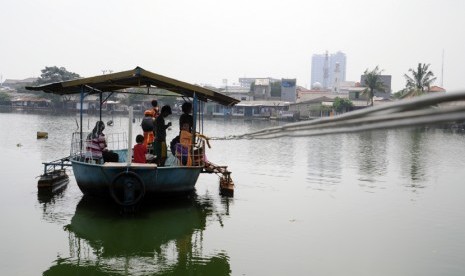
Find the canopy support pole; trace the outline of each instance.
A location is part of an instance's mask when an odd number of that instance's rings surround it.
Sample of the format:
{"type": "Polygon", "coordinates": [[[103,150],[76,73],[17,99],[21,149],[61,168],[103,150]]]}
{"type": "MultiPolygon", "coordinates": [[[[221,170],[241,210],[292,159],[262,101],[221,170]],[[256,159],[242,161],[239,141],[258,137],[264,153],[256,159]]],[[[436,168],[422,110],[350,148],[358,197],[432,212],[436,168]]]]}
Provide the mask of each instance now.
{"type": "MultiPolygon", "coordinates": [[[[196,128],[197,118],[198,100],[197,95],[194,91],[193,96],[193,117],[192,138],[192,145],[195,145],[195,138],[196,128]]],[[[192,149],[193,151],[193,148],[192,149]]]]}
{"type": "Polygon", "coordinates": [[[104,93],[100,92],[99,95],[100,106],[99,111],[99,120],[102,121],[102,104],[103,106],[102,98],[102,94],[104,93]]]}
{"type": "Polygon", "coordinates": [[[133,112],[133,106],[130,106],[128,112],[129,112],[128,125],[128,139],[127,158],[127,164],[128,168],[131,164],[132,160],[132,130],[133,112]]]}
{"type": "Polygon", "coordinates": [[[83,139],[82,134],[83,136],[83,127],[82,129],[83,123],[83,106],[84,94],[84,90],[85,90],[83,85],[81,85],[80,90],[80,149],[81,153],[83,151],[83,147],[82,143],[83,139]]]}

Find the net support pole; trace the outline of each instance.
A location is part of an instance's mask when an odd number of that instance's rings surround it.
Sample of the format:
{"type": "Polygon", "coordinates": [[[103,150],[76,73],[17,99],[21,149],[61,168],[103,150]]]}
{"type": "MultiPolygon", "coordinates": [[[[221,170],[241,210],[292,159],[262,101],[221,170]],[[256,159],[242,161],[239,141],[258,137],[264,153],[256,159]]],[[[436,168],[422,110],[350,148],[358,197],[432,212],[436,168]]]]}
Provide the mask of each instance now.
{"type": "Polygon", "coordinates": [[[129,114],[128,123],[128,139],[127,158],[127,166],[130,166],[132,161],[132,130],[133,112],[133,108],[131,105],[128,109],[129,114]]]}

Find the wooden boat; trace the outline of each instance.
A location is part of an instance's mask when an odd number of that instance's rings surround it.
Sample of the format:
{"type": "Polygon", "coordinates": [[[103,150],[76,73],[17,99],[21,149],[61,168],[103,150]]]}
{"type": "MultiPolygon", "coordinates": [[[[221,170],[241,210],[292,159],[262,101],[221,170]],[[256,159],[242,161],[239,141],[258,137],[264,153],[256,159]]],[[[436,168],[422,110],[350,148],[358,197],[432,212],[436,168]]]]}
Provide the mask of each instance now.
{"type": "Polygon", "coordinates": [[[62,184],[67,183],[67,182],[69,178],[64,169],[60,169],[58,170],[54,170],[50,172],[45,173],[41,175],[38,181],[38,188],[52,188],[62,186],[62,184]]]}
{"type": "MultiPolygon", "coordinates": [[[[190,192],[194,190],[199,176],[202,172],[212,173],[212,169],[206,170],[205,168],[210,167],[212,163],[200,162],[195,162],[190,167],[179,162],[159,168],[156,164],[136,164],[131,162],[131,155],[132,143],[132,126],[128,126],[128,135],[123,134],[112,140],[119,146],[123,145],[127,147],[109,147],[119,154],[118,162],[108,162],[104,163],[88,156],[85,148],[87,133],[82,131],[83,119],[83,99],[88,95],[98,94],[100,98],[100,107],[112,93],[138,93],[129,89],[134,88],[147,88],[147,95],[153,94],[150,88],[154,88],[167,90],[185,98],[191,98],[193,105],[194,132],[197,132],[196,125],[200,126],[203,119],[201,108],[204,102],[211,101],[227,106],[232,106],[240,101],[209,89],[208,89],[147,71],[139,67],[132,70],[97,76],[30,87],[25,89],[61,95],[79,94],[81,103],[80,114],[80,131],[73,134],[71,153],[69,157],[78,186],[84,194],[93,196],[112,197],[119,205],[130,206],[136,204],[143,198],[147,196],[174,193],[190,192]]],[[[205,147],[201,140],[196,140],[192,143],[200,148],[205,147]]],[[[129,124],[132,124],[132,112],[129,112],[129,124]]],[[[231,185],[233,184],[229,176],[231,172],[226,172],[231,185]]],[[[100,122],[102,117],[102,113],[100,109],[100,122]]],[[[195,153],[193,146],[190,150],[195,153]]],[[[205,152],[204,148],[201,152],[205,152]]]]}
{"type": "Polygon", "coordinates": [[[71,166],[68,156],[60,159],[49,162],[44,162],[44,172],[41,176],[40,174],[37,186],[40,192],[54,192],[60,190],[62,187],[67,185],[69,178],[66,172],[66,167],[71,166]]]}

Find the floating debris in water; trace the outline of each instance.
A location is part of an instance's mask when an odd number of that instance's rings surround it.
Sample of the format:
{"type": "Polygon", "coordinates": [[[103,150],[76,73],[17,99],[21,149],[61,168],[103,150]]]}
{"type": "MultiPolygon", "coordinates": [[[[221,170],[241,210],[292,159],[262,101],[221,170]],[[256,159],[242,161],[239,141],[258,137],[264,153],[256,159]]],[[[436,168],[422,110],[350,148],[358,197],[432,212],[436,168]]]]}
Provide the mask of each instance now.
{"type": "Polygon", "coordinates": [[[48,138],[48,132],[46,132],[38,131],[37,134],[37,139],[43,139],[48,138]]]}

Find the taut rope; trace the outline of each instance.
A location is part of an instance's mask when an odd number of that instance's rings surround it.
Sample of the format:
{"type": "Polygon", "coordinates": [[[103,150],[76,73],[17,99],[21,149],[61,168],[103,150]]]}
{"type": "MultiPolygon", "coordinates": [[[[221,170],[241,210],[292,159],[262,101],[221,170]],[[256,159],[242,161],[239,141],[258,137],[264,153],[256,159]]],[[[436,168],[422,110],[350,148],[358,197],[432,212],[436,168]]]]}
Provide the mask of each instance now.
{"type": "Polygon", "coordinates": [[[296,137],[311,136],[344,133],[351,133],[370,130],[387,129],[421,126],[445,123],[465,122],[465,91],[436,94],[431,94],[409,99],[389,103],[379,106],[366,108],[361,110],[346,113],[333,117],[328,117],[312,120],[286,124],[282,126],[266,128],[261,130],[240,135],[235,135],[224,137],[214,137],[210,139],[215,140],[246,139],[267,139],[288,136],[296,137]]]}

